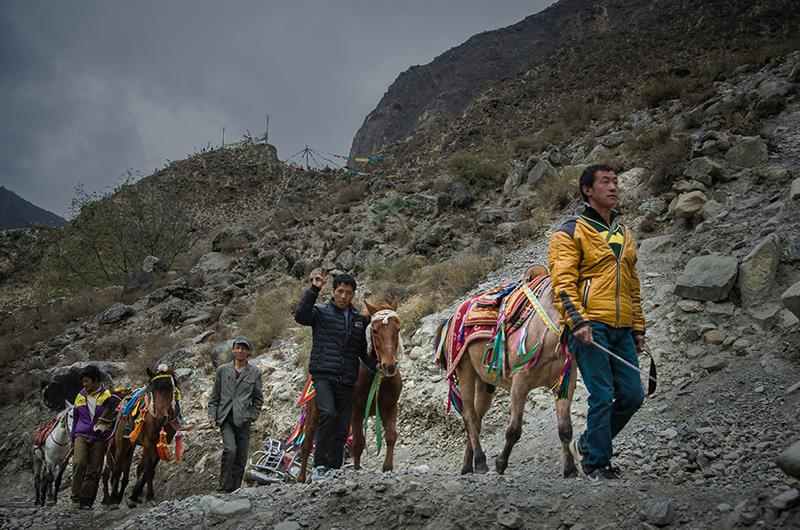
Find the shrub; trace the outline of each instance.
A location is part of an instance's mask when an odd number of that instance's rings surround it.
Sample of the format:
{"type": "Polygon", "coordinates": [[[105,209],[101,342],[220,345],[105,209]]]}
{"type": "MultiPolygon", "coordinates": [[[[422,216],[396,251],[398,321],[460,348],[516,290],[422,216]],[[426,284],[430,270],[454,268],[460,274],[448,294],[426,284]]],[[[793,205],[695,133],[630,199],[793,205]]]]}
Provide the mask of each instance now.
{"type": "Polygon", "coordinates": [[[669,190],[673,182],[680,177],[685,166],[690,150],[690,143],[687,138],[682,137],[678,138],[672,138],[653,151],[651,156],[652,176],[649,183],[651,190],[655,193],[661,193],[669,190]]]}
{"type": "MultiPolygon", "coordinates": [[[[242,330],[244,334],[248,335],[253,342],[254,349],[264,350],[269,348],[272,342],[283,334],[293,323],[293,313],[300,298],[305,284],[298,282],[293,282],[276,286],[260,294],[252,304],[247,307],[248,311],[242,322],[242,330]]],[[[239,307],[246,306],[241,301],[239,307]]]]}
{"type": "Polygon", "coordinates": [[[339,190],[333,200],[333,204],[341,206],[348,206],[362,199],[367,192],[368,188],[367,183],[363,181],[359,181],[357,182],[352,182],[344,184],[339,190]]]}
{"type": "Polygon", "coordinates": [[[482,186],[492,186],[502,183],[504,179],[505,169],[504,162],[487,159],[476,154],[466,153],[459,153],[449,158],[446,164],[453,175],[464,180],[471,185],[482,186]]]}
{"type": "Polygon", "coordinates": [[[688,83],[687,79],[668,75],[661,74],[644,82],[638,90],[638,98],[641,105],[648,107],[656,107],[665,101],[680,98],[684,93],[688,83]]]}
{"type": "Polygon", "coordinates": [[[567,166],[559,171],[556,177],[548,179],[544,179],[536,186],[536,195],[542,208],[548,209],[548,204],[550,210],[559,211],[563,209],[573,200],[578,196],[578,182],[580,175],[580,166],[567,166]]]}

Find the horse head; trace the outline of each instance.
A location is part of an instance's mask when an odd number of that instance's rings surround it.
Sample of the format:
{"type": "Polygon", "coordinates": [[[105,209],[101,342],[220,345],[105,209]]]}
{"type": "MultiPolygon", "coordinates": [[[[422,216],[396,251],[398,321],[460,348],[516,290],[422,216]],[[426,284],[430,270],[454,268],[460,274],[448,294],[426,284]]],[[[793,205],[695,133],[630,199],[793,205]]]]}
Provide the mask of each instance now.
{"type": "Polygon", "coordinates": [[[383,300],[375,305],[365,302],[370,320],[367,331],[368,335],[368,340],[378,358],[379,368],[384,376],[391,377],[397,373],[397,357],[403,350],[403,345],[400,333],[402,322],[396,311],[398,303],[395,296],[390,304],[383,300]]]}
{"type": "Polygon", "coordinates": [[[147,373],[149,380],[148,386],[153,395],[152,413],[162,424],[166,423],[170,418],[175,410],[174,402],[175,396],[175,385],[173,372],[173,368],[162,364],[154,371],[147,367],[147,373]]]}

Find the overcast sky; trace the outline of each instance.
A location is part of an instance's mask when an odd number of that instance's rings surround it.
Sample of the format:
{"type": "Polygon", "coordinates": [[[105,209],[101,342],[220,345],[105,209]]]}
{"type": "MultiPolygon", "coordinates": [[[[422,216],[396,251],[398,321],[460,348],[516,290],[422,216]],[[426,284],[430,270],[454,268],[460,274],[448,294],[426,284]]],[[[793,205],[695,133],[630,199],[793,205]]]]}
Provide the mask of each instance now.
{"type": "Polygon", "coordinates": [[[0,4],[0,183],[23,197],[61,216],[65,215],[76,185],[83,182],[88,190],[103,190],[115,184],[125,169],[137,169],[146,175],[170,160],[180,159],[210,143],[219,145],[224,126],[226,142],[240,140],[248,128],[255,135],[263,134],[267,112],[270,116],[270,139],[283,159],[307,144],[323,151],[347,155],[354,133],[397,75],[412,65],[425,63],[477,33],[513,24],[551,4],[549,0],[328,1],[256,2],[52,2],[3,0],[0,4]]]}

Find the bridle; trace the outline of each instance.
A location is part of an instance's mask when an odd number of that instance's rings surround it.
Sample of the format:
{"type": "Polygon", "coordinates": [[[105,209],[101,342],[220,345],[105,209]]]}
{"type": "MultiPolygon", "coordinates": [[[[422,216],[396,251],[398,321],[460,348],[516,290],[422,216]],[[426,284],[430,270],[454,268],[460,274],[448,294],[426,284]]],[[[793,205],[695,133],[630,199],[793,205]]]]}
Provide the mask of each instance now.
{"type": "MultiPolygon", "coordinates": [[[[70,413],[72,409],[69,409],[62,412],[60,417],[58,421],[59,424],[63,424],[63,429],[67,431],[69,430],[67,424],[70,413]]],[[[66,443],[60,443],[53,435],[55,428],[48,434],[48,438],[51,438],[56,445],[63,447],[69,445],[71,441],[68,436],[66,443]]]]}
{"type": "MultiPolygon", "coordinates": [[[[373,314],[367,328],[366,338],[367,342],[367,352],[373,351],[373,349],[375,344],[374,337],[373,323],[380,321],[384,325],[388,325],[389,319],[394,318],[400,320],[399,316],[396,311],[389,309],[382,309],[373,314]]],[[[398,332],[397,338],[398,338],[397,350],[396,354],[401,355],[404,351],[404,346],[402,338],[402,334],[398,332]]],[[[379,352],[375,351],[376,355],[379,352]]]]}

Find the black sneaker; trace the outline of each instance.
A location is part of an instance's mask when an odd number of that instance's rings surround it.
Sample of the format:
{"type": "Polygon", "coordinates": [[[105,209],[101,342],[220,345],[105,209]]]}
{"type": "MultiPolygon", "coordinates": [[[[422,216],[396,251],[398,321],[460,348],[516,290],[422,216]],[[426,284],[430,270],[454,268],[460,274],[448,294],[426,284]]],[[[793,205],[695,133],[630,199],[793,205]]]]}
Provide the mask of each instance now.
{"type": "Polygon", "coordinates": [[[607,465],[593,470],[588,473],[588,478],[593,481],[610,480],[614,480],[621,479],[620,469],[609,464],[607,465]]]}

